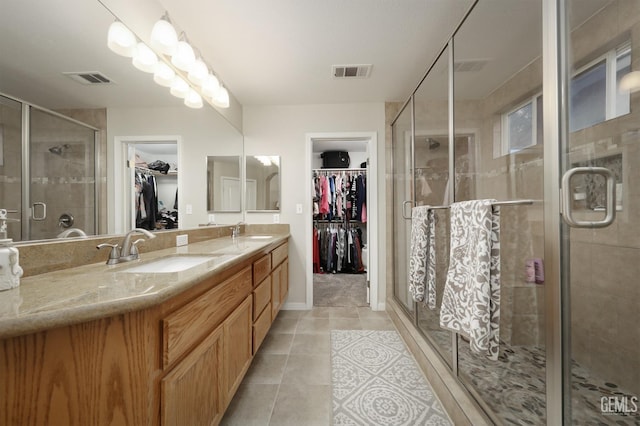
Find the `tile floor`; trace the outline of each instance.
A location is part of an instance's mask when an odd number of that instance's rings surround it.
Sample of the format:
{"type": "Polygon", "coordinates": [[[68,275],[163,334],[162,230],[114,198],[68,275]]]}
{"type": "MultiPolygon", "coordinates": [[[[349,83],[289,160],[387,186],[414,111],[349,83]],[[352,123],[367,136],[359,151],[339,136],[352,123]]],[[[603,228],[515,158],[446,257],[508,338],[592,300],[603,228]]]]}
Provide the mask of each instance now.
{"type": "Polygon", "coordinates": [[[396,330],[386,312],[373,311],[367,307],[315,307],[309,311],[281,311],[255,357],[249,370],[220,424],[250,426],[267,425],[324,426],[332,424],[331,366],[330,359],[330,329],[371,330],[396,330]]]}

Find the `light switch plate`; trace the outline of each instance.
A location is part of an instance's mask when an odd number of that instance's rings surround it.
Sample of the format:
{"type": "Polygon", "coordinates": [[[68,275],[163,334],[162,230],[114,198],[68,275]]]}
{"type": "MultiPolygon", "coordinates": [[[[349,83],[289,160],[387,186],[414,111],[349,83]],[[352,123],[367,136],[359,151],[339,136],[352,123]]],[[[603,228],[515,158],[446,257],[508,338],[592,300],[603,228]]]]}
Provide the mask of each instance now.
{"type": "Polygon", "coordinates": [[[273,223],[280,223],[280,215],[278,214],[274,214],[273,217],[273,223]]]}
{"type": "Polygon", "coordinates": [[[190,214],[189,215],[193,213],[193,208],[191,204],[186,204],[186,214],[190,214]]]}
{"type": "Polygon", "coordinates": [[[296,213],[298,214],[302,214],[303,212],[303,208],[302,204],[296,204],[296,213]]]}
{"type": "Polygon", "coordinates": [[[187,245],[188,243],[188,235],[186,234],[182,235],[177,235],[176,238],[176,245],[177,247],[187,245]]]}

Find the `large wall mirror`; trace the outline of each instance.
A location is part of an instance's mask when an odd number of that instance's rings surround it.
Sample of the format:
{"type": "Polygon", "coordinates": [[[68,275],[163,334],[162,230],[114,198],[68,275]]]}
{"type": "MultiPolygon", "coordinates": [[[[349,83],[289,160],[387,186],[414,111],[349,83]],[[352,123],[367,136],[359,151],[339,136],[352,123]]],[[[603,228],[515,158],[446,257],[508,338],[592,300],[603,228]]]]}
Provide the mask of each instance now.
{"type": "Polygon", "coordinates": [[[245,157],[246,177],[246,209],[248,212],[255,211],[280,211],[280,156],[254,156],[248,155],[245,157]]]}
{"type": "MultiPolygon", "coordinates": [[[[67,228],[69,216],[74,219],[73,228],[78,228],[88,235],[126,232],[131,224],[112,220],[124,210],[118,199],[126,184],[126,169],[115,172],[117,164],[125,164],[125,158],[118,158],[121,147],[115,147],[118,137],[135,137],[159,135],[174,135],[181,141],[180,162],[186,164],[201,163],[207,156],[228,155],[242,156],[243,135],[209,104],[198,110],[187,109],[182,100],[170,95],[168,89],[154,83],[152,74],[142,72],[132,66],[131,59],[115,55],[106,45],[108,27],[116,18],[97,0],[7,1],[0,16],[0,195],[0,207],[10,210],[9,237],[18,242],[56,238],[67,228]],[[22,133],[32,134],[22,148],[22,133]],[[30,119],[29,125],[23,126],[23,115],[30,119]]],[[[190,228],[207,221],[207,205],[201,189],[207,178],[204,169],[178,167],[179,207],[190,206],[194,214],[181,215],[180,228],[190,228]]],[[[118,16],[126,25],[128,16],[118,16]]]]}
{"type": "Polygon", "coordinates": [[[241,212],[241,186],[240,165],[241,156],[207,156],[207,210],[212,213],[233,212],[241,212]]]}

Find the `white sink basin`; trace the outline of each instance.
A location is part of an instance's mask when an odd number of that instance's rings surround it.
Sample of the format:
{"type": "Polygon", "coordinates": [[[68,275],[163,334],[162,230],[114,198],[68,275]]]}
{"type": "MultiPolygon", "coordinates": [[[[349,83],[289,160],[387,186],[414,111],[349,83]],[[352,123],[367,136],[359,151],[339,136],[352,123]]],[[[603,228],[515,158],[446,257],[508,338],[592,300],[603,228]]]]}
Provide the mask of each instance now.
{"type": "Polygon", "coordinates": [[[221,256],[209,255],[174,255],[143,263],[123,269],[122,272],[133,273],[167,273],[180,272],[213,260],[221,256]]]}

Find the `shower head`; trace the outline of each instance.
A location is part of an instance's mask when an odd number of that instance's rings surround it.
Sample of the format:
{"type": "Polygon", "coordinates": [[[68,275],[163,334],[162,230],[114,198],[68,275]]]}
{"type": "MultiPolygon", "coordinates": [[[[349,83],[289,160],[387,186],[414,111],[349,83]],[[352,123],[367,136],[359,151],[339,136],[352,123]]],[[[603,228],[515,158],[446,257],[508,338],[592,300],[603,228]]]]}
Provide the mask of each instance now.
{"type": "Polygon", "coordinates": [[[436,140],[431,138],[427,138],[427,139],[429,146],[428,145],[429,150],[434,150],[439,148],[441,143],[436,140]]]}
{"type": "Polygon", "coordinates": [[[56,155],[61,156],[66,150],[70,148],[70,145],[68,144],[62,144],[64,145],[59,145],[49,148],[49,152],[56,155]]]}

